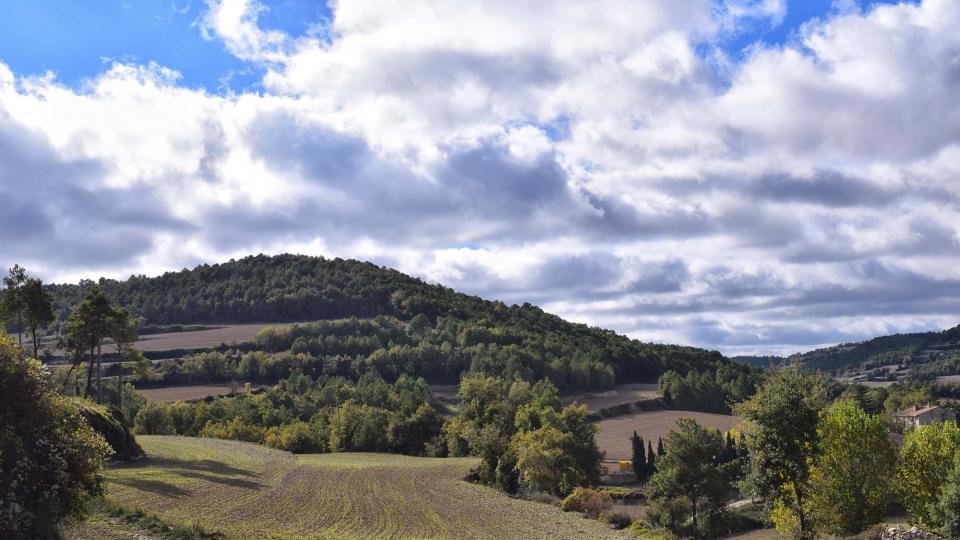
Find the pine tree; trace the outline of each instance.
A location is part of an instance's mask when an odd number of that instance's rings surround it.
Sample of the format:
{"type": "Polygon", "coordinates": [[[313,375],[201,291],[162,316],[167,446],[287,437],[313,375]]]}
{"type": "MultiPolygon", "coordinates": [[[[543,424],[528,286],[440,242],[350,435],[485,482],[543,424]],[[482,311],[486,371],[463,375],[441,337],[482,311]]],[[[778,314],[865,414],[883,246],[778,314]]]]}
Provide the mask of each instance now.
{"type": "Polygon", "coordinates": [[[635,477],[637,481],[641,481],[645,480],[647,471],[643,439],[634,431],[631,438],[632,450],[632,463],[635,477]]]}

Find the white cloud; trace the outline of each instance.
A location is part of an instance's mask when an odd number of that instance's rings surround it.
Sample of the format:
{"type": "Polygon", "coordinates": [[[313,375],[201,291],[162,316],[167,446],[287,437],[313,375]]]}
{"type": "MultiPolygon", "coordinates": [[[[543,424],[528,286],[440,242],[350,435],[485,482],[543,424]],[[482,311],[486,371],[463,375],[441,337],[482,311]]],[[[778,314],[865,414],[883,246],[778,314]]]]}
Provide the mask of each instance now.
{"type": "Polygon", "coordinates": [[[687,342],[739,352],[796,350],[884,331],[951,325],[960,303],[960,282],[947,270],[960,262],[960,111],[954,106],[960,85],[960,6],[949,0],[882,6],[866,12],[836,9],[834,16],[807,24],[795,43],[776,47],[755,46],[739,64],[714,47],[749,24],[779,24],[787,7],[780,1],[619,1],[570,4],[536,1],[439,3],[423,0],[338,2],[326,37],[290,36],[260,26],[261,4],[242,0],[210,1],[200,27],[235,55],[267,69],[264,94],[214,95],[181,86],[178,74],[161,66],[116,64],[78,90],[59,85],[53,77],[17,78],[0,62],[0,196],[17,202],[0,219],[0,263],[21,262],[52,279],[151,272],[263,250],[366,257],[464,290],[511,301],[534,301],[575,320],[607,325],[641,338],[687,342]]]}

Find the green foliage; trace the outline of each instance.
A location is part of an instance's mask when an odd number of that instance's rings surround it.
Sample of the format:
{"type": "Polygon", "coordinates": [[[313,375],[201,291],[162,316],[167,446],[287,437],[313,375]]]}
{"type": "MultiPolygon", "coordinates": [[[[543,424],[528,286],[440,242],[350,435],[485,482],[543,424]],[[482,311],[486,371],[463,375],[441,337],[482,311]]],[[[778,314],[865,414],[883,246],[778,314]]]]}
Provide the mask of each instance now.
{"type": "Polygon", "coordinates": [[[387,410],[369,405],[365,403],[359,404],[349,399],[331,415],[329,426],[329,447],[332,452],[345,451],[385,451],[389,449],[388,429],[390,421],[390,414],[387,410]]]}
{"type": "Polygon", "coordinates": [[[117,410],[98,405],[86,400],[76,398],[71,400],[77,410],[94,430],[103,437],[112,450],[113,459],[127,460],[142,456],[143,452],[128,428],[119,419],[117,410]]]}
{"type": "Polygon", "coordinates": [[[532,386],[523,381],[508,383],[500,378],[478,373],[464,377],[458,393],[461,403],[460,414],[445,426],[444,433],[450,455],[470,454],[481,458],[482,462],[476,472],[477,480],[496,485],[509,492],[541,492],[563,495],[575,486],[596,484],[599,478],[601,456],[596,444],[596,426],[589,422],[586,407],[570,405],[562,409],[557,388],[545,379],[532,386]]]}
{"type": "MultiPolygon", "coordinates": [[[[225,422],[209,422],[199,431],[199,436],[215,438],[235,440],[257,443],[264,443],[267,433],[267,429],[263,427],[250,424],[245,422],[240,417],[235,417],[230,420],[225,422]]],[[[281,443],[280,432],[274,432],[272,440],[268,445],[275,447],[281,443]]],[[[281,429],[276,427],[270,429],[275,430],[281,429]]]]}
{"type": "Polygon", "coordinates": [[[907,433],[900,454],[900,460],[896,473],[895,482],[901,499],[911,518],[911,522],[922,528],[938,528],[939,524],[934,511],[937,504],[943,497],[945,485],[951,473],[960,448],[960,429],[953,421],[922,426],[907,433]]]}
{"type": "Polygon", "coordinates": [[[152,435],[171,435],[176,433],[169,405],[162,403],[149,401],[137,414],[134,421],[134,428],[137,434],[152,435]]]}
{"type": "Polygon", "coordinates": [[[853,400],[842,400],[833,405],[828,414],[822,418],[818,429],[819,449],[810,476],[812,514],[820,531],[835,535],[850,535],[861,531],[883,518],[892,490],[891,480],[896,460],[896,450],[889,437],[889,431],[880,416],[868,414],[853,400]]]}
{"type": "Polygon", "coordinates": [[[326,442],[314,431],[310,424],[300,421],[271,428],[267,431],[264,437],[264,444],[270,447],[295,453],[316,453],[325,451],[326,442]]]}
{"type": "Polygon", "coordinates": [[[635,479],[638,481],[643,481],[647,479],[650,474],[647,467],[646,452],[643,440],[635,430],[631,438],[632,459],[632,463],[635,479]]]}
{"type": "Polygon", "coordinates": [[[103,438],[86,422],[74,403],[56,393],[50,386],[43,366],[38,361],[27,359],[11,338],[0,333],[0,536],[7,538],[35,538],[50,534],[50,528],[65,517],[82,515],[89,497],[101,493],[101,478],[98,471],[111,450],[103,438]]]}
{"type": "MultiPolygon", "coordinates": [[[[774,517],[788,515],[795,519],[796,526],[788,529],[778,528],[783,534],[798,538],[810,538],[813,534],[813,526],[809,519],[810,465],[816,452],[818,439],[817,430],[826,399],[825,382],[820,376],[802,374],[795,366],[771,371],[754,396],[737,407],[737,412],[748,421],[748,441],[750,464],[746,484],[749,490],[762,501],[766,510],[774,517]]],[[[780,524],[789,522],[781,519],[780,524]]]]}
{"type": "Polygon", "coordinates": [[[758,372],[746,366],[730,363],[718,364],[715,372],[705,371],[701,372],[691,371],[684,375],[672,370],[666,372],[658,379],[658,387],[665,400],[674,407],[682,409],[724,413],[730,413],[729,403],[742,401],[753,394],[757,382],[758,372]]]}
{"type": "MultiPolygon", "coordinates": [[[[405,374],[435,383],[456,383],[465,372],[482,372],[513,380],[535,381],[546,378],[561,390],[608,388],[615,383],[653,381],[666,370],[712,372],[720,365],[733,366],[718,353],[689,347],[644,344],[602,329],[570,323],[530,305],[510,306],[461,294],[368,263],[288,255],[272,257],[259,256],[147,278],[138,275],[126,281],[101,280],[99,284],[61,285],[47,287],[55,296],[56,310],[62,318],[88,294],[99,288],[108,298],[152,324],[206,322],[272,322],[317,320],[321,322],[263,330],[254,343],[266,353],[280,353],[277,357],[253,356],[230,364],[227,374],[214,368],[212,378],[236,376],[272,384],[299,369],[312,376],[339,375],[354,378],[374,370],[389,382],[405,374]]],[[[732,379],[717,379],[735,401],[745,368],[730,368],[732,379]]],[[[183,369],[187,380],[200,381],[206,369],[192,364],[183,369]]],[[[169,382],[184,382],[173,374],[169,382]]]]}
{"type": "Polygon", "coordinates": [[[583,512],[587,517],[596,518],[602,513],[611,509],[613,505],[613,500],[605,493],[601,491],[589,488],[581,487],[576,487],[561,503],[561,508],[565,511],[583,512]]]}
{"type": "Polygon", "coordinates": [[[657,469],[648,483],[648,499],[662,509],[670,510],[658,517],[656,513],[650,518],[665,519],[654,523],[668,528],[678,536],[688,532],[696,538],[716,535],[721,524],[732,487],[730,468],[719,461],[725,444],[718,431],[704,428],[691,419],[682,418],[677,421],[677,429],[669,433],[664,440],[666,454],[657,460],[657,469]],[[688,516],[691,521],[689,531],[685,525],[688,516]],[[672,499],[685,500],[686,504],[680,504],[672,499]]]}
{"type": "Polygon", "coordinates": [[[953,466],[943,485],[939,502],[931,510],[933,520],[938,523],[938,529],[941,534],[951,538],[960,537],[960,451],[955,457],[953,466]]]}

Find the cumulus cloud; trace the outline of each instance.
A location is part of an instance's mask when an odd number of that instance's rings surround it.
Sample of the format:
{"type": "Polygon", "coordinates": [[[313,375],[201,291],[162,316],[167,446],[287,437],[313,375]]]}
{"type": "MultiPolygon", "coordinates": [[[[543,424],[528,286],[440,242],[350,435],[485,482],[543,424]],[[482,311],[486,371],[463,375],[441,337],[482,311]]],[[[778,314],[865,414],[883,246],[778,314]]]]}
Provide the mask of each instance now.
{"type": "Polygon", "coordinates": [[[571,319],[610,327],[643,339],[689,343],[735,352],[788,352],[885,333],[955,325],[960,287],[951,271],[960,259],[960,110],[954,104],[960,92],[960,5],[949,0],[884,5],[865,11],[837,8],[829,17],[808,22],[787,45],[753,44],[743,58],[730,58],[721,45],[754,26],[777,26],[791,7],[781,0],[606,0],[585,4],[525,0],[520,2],[341,1],[334,4],[328,28],[298,36],[263,27],[263,5],[253,0],[209,0],[197,30],[265,73],[261,93],[217,95],[183,86],[176,72],[159,65],[114,64],[79,88],[63,87],[54,76],[19,77],[0,61],[0,194],[10,203],[0,217],[0,264],[19,262],[52,279],[148,273],[255,252],[293,252],[367,258],[472,293],[514,302],[532,301],[571,319]]]}

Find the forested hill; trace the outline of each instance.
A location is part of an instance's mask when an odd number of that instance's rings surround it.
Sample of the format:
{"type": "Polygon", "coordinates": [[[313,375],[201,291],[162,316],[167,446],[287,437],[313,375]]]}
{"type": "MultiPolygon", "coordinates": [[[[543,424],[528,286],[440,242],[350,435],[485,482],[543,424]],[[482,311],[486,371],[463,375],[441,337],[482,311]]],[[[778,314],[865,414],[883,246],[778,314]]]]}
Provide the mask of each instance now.
{"type": "Polygon", "coordinates": [[[916,333],[898,334],[883,336],[856,343],[846,343],[801,354],[795,357],[804,365],[811,368],[829,371],[861,367],[869,369],[886,365],[897,364],[912,365],[927,364],[960,355],[960,325],[947,330],[916,333]]]}
{"type": "MultiPolygon", "coordinates": [[[[359,261],[290,255],[269,256],[257,255],[221,264],[201,266],[152,278],[136,276],[124,281],[104,280],[100,282],[110,298],[145,319],[147,324],[281,322],[385,316],[432,327],[431,337],[441,349],[445,341],[455,353],[467,355],[465,368],[499,373],[524,372],[534,378],[548,375],[563,388],[602,388],[620,382],[653,381],[666,370],[715,372],[719,364],[730,364],[717,352],[692,347],[640,343],[607,330],[571,323],[529,304],[509,306],[427,283],[394,270],[359,261]]],[[[78,285],[51,285],[59,315],[63,318],[93,283],[86,282],[78,285]]]]}

